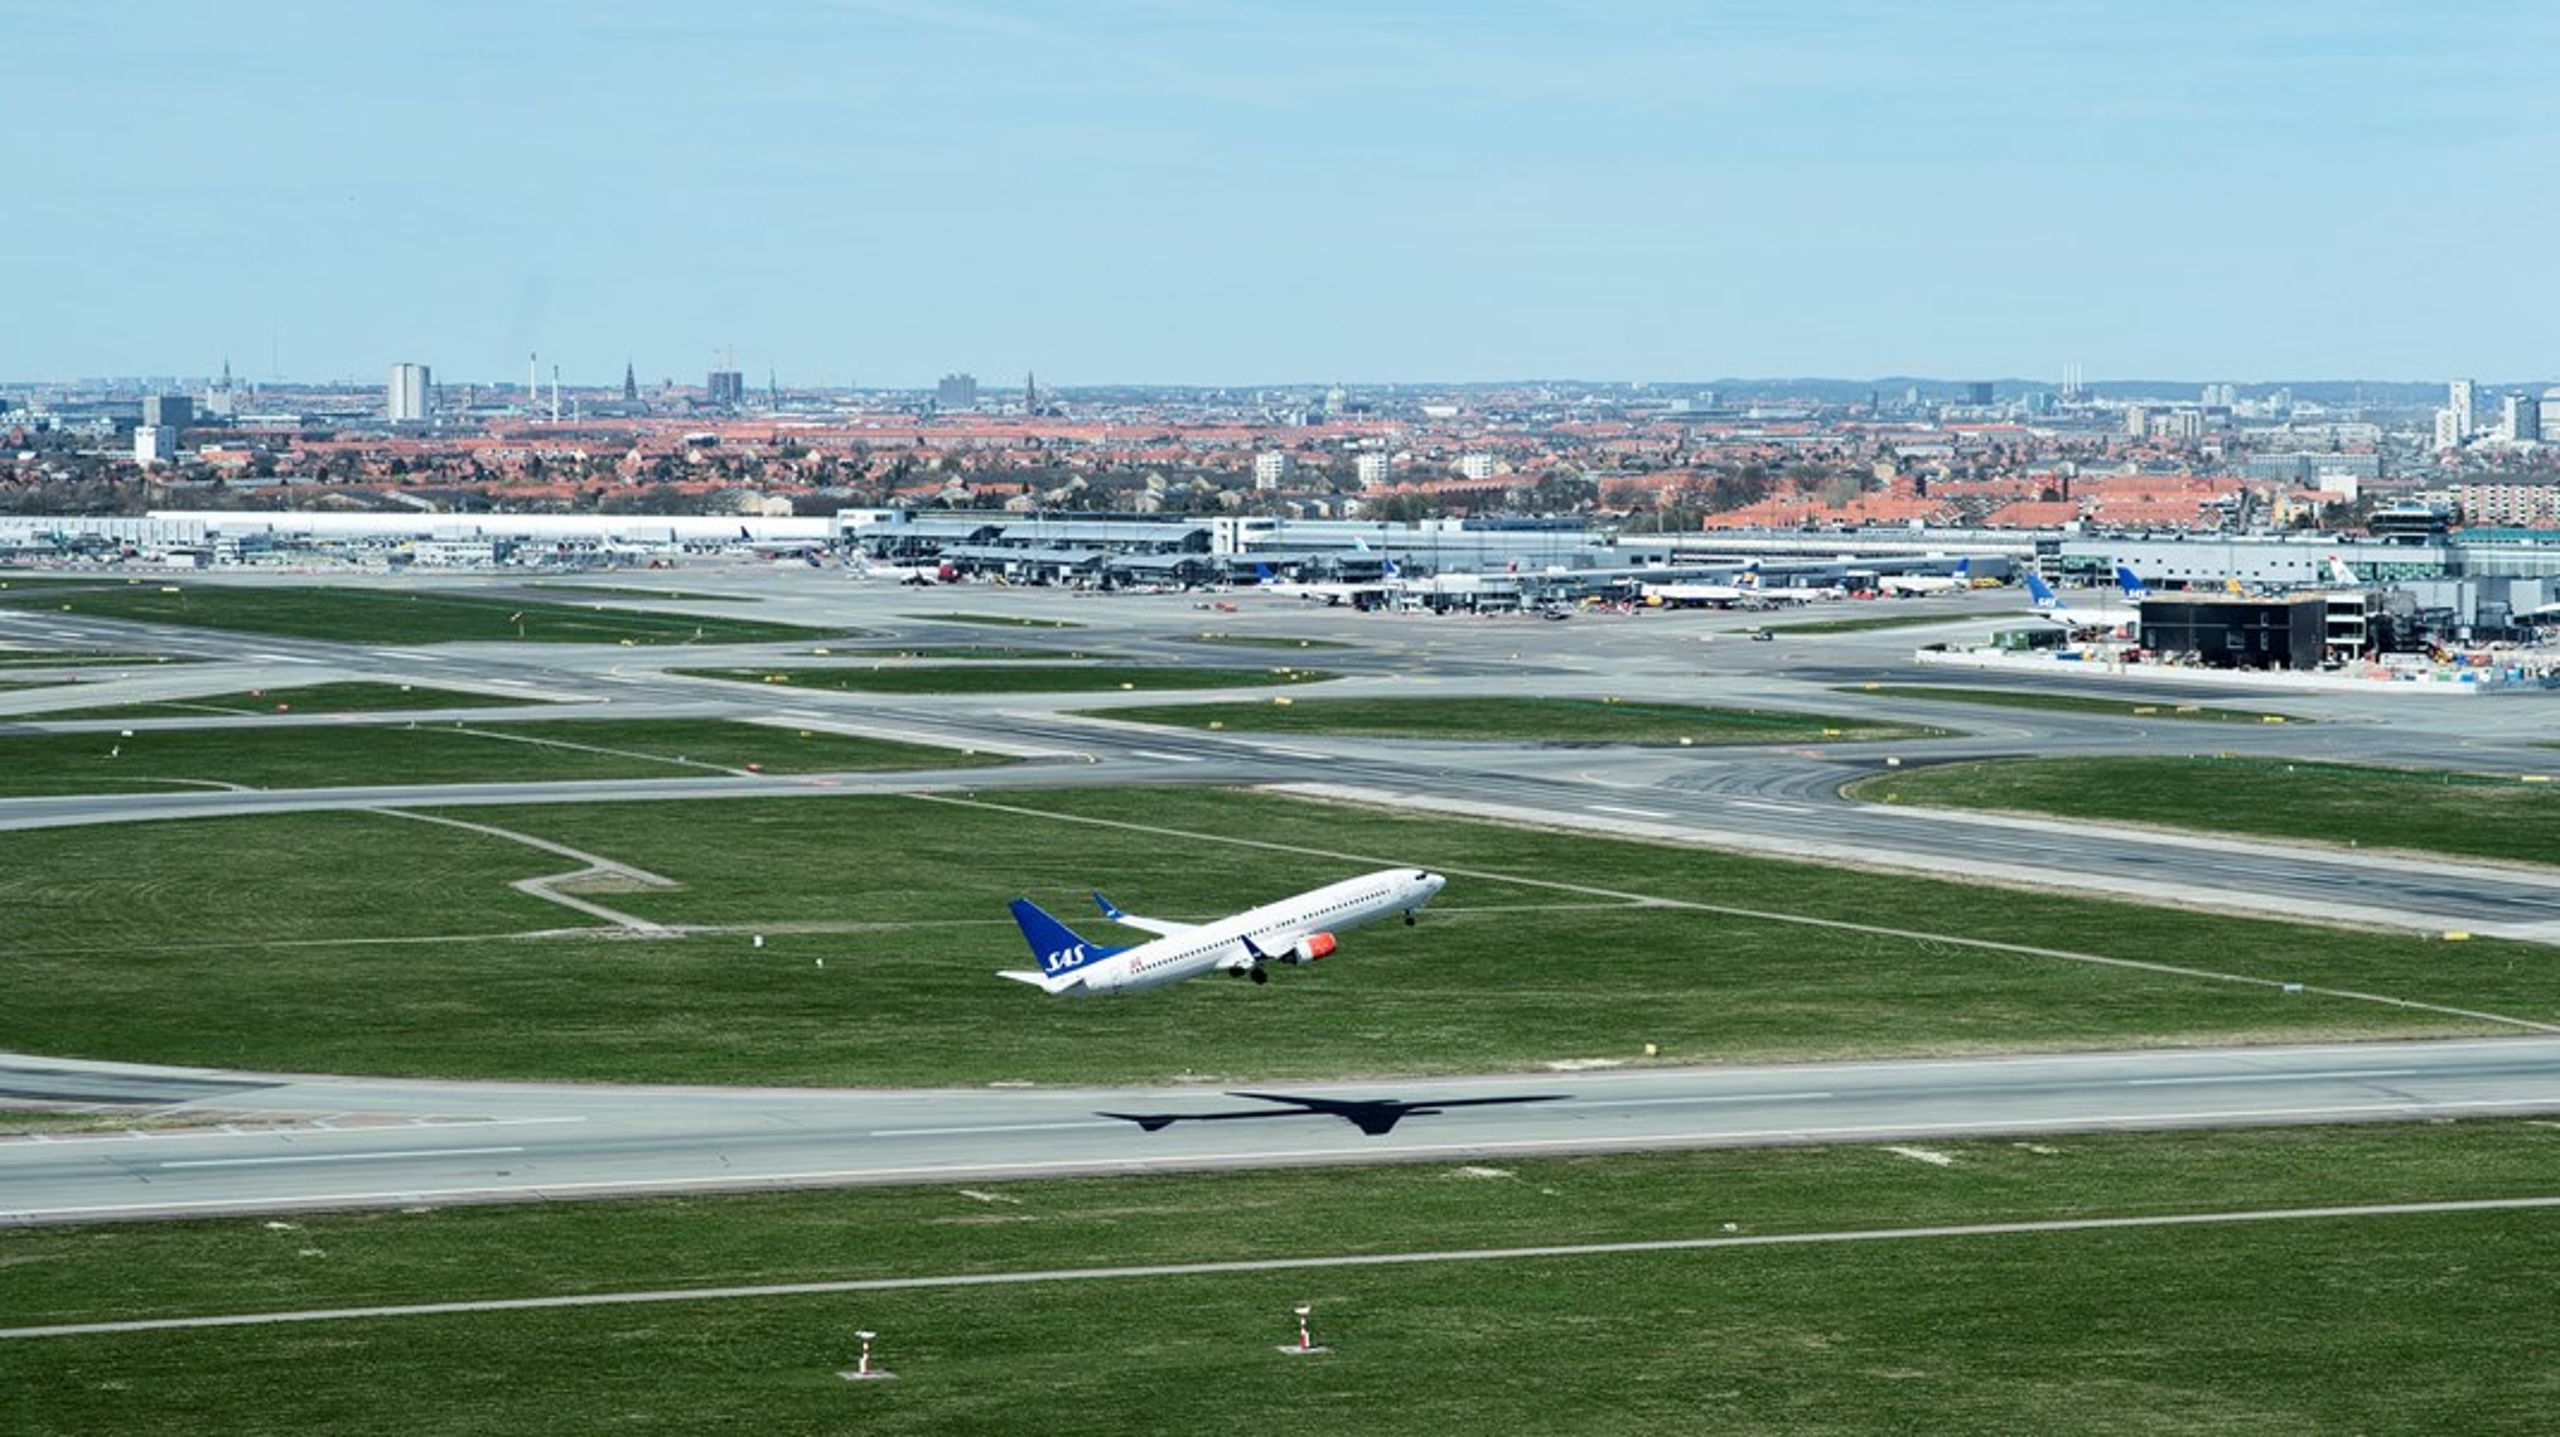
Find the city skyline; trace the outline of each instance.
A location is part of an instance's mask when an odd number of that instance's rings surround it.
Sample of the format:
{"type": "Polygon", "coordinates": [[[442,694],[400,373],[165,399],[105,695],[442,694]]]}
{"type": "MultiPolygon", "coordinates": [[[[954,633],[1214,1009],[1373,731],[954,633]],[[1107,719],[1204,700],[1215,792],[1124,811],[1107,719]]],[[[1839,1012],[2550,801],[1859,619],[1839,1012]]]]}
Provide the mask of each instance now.
{"type": "Polygon", "coordinates": [[[15,320],[0,337],[0,375],[201,374],[227,356],[244,376],[373,381],[399,360],[504,381],[536,350],[579,383],[609,383],[636,354],[644,374],[695,383],[730,351],[752,381],[928,389],[943,372],[1042,373],[1044,386],[1661,379],[1708,374],[2035,374],[2370,377],[2545,374],[2555,305],[2544,286],[2460,288],[2460,275],[2531,272],[2554,202],[2535,175],[2560,119],[2535,71],[2560,18],[2518,3],[2470,7],[2105,5],[2068,13],[2001,2],[1919,14],[1862,5],[1490,9],[1107,5],[1063,22],[1017,6],[761,3],[707,16],[677,5],[447,6],[422,19],[298,3],[94,8],[29,0],[9,6],[23,61],[0,115],[12,133],[69,137],[26,183],[15,320]]]}

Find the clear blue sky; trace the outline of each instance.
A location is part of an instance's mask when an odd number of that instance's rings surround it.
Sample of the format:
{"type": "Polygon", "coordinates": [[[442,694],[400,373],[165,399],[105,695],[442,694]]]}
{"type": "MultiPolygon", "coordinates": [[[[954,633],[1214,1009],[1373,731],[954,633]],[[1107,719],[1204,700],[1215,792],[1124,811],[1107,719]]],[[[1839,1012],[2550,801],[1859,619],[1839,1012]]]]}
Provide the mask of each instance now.
{"type": "Polygon", "coordinates": [[[2536,377],[2559,371],[2560,7],[2545,0],[1928,0],[1627,3],[1083,0],[547,0],[0,0],[0,130],[8,160],[0,378],[269,369],[270,338],[288,376],[377,378],[391,360],[422,360],[450,379],[517,377],[531,348],[578,382],[699,375],[728,346],[754,380],[915,385],[956,367],[992,382],[1203,382],[1912,373],[2113,377],[2536,377]]]}

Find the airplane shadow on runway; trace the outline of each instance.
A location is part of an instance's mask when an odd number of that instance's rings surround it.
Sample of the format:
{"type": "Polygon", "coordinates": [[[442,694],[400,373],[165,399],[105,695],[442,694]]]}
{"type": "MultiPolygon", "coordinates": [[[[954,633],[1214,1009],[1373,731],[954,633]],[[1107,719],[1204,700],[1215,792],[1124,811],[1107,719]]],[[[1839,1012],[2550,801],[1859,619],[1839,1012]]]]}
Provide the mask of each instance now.
{"type": "Polygon", "coordinates": [[[1098,1116],[1128,1121],[1151,1133],[1176,1123],[1299,1117],[1340,1117],[1370,1137],[1388,1134],[1406,1117],[1435,1115],[1456,1107],[1541,1103],[1566,1100],[1570,1095],[1557,1094],[1451,1099],[1417,1102],[1388,1099],[1360,1100],[1230,1091],[1229,1097],[1286,1105],[1276,1108],[1200,1113],[1140,1114],[1099,1111],[1098,1116]]]}

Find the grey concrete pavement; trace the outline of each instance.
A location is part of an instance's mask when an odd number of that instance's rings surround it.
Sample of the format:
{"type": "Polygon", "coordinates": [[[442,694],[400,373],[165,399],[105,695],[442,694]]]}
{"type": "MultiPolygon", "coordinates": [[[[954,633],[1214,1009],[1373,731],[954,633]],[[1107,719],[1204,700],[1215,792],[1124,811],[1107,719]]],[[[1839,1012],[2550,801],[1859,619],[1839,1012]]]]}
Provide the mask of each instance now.
{"type": "Polygon", "coordinates": [[[2560,1111],[2560,1037],[1916,1061],[1572,1072],[1349,1083],[1236,1083],[1194,1088],[990,1088],[933,1091],[722,1090],[317,1078],[0,1058],[0,1086],[77,1102],[113,1093],[190,1093],[172,1111],[251,1112],[289,1125],[0,1140],[0,1223],[35,1224],[264,1211],[1190,1169],[1819,1142],[1920,1141],[1966,1135],[2323,1122],[2560,1111]]]}

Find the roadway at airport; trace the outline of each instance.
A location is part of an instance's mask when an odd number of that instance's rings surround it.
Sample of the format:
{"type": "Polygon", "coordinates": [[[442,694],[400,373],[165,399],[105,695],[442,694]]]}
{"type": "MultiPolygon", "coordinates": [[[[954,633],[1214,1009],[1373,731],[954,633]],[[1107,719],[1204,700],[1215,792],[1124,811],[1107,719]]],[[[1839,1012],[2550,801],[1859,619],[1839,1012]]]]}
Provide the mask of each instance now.
{"type": "Polygon", "coordinates": [[[1854,1142],[1905,1145],[1888,1156],[1926,1163],[1928,1140],[1982,1135],[2525,1114],[2560,1111],[2560,1038],[2531,1038],[1769,1066],[1553,1072],[1492,1077],[1137,1088],[989,1088],[939,1091],[656,1088],[296,1077],[0,1057],[0,1093],[48,1100],[172,1103],[162,1116],[256,1111],[258,1120],[219,1126],[0,1140],[0,1223],[19,1225],[331,1208],[607,1197],[651,1193],[974,1180],[1244,1166],[1470,1159],[1644,1149],[1854,1142]]]}
{"type": "MultiPolygon", "coordinates": [[[[1068,711],[1235,697],[1231,692],[916,697],[735,683],[667,672],[680,665],[821,667],[807,643],[653,648],[453,644],[407,649],[166,628],[0,608],[0,640],[180,653],[195,663],[88,677],[81,707],[350,678],[464,688],[551,705],[428,712],[44,721],[61,694],[0,693],[0,732],[146,732],[166,728],[613,718],[733,718],[1006,753],[1024,761],[987,769],[73,795],[0,800],[0,830],[301,810],[969,791],[999,801],[1005,788],[1162,783],[1250,785],[1496,819],[2275,916],[2560,942],[2560,875],[2523,866],[1860,804],[1840,795],[1842,782],[1905,763],[2031,754],[2196,753],[2547,772],[2545,704],[2530,695],[2477,699],[2242,695],[2317,721],[2261,727],[1843,697],[1840,686],[1910,679],[1911,631],[1763,644],[1735,641],[1752,614],[1483,621],[1349,614],[1269,599],[1205,617],[1187,598],[888,592],[819,573],[732,575],[764,616],[914,645],[1088,646],[1145,663],[1318,666],[1344,675],[1315,693],[1413,697],[1539,693],[1860,713],[1960,731],[1897,743],[1690,749],[1473,744],[1222,733],[1114,723],[1068,711]],[[963,605],[985,614],[1061,617],[1092,628],[992,630],[897,611],[963,605]],[[1202,625],[1349,647],[1259,652],[1202,648],[1202,625]]],[[[0,1095],[36,1102],[150,1105],[235,1126],[0,1140],[0,1222],[35,1223],[357,1205],[407,1205],[694,1190],[1795,1142],[1919,1142],[1971,1134],[2560,1112],[2560,1035],[2513,1039],[1801,1066],[1661,1069],[1227,1087],[919,1092],[648,1089],[202,1073],[31,1058],[0,1059],[0,1095]]],[[[2012,622],[1975,595],[1913,602],[1956,625],[2012,622]]],[[[2126,697],[2198,698],[2164,673],[2126,697]]],[[[989,915],[1011,891],[992,876],[989,915]]]]}
{"type": "MultiPolygon", "coordinates": [[[[0,609],[0,637],[150,647],[208,660],[86,688],[89,703],[240,684],[284,685],[336,677],[491,685],[493,692],[586,701],[501,710],[44,723],[30,711],[26,731],[66,732],[293,724],[404,724],[454,718],[731,717],[1025,755],[1019,766],[935,773],[709,777],[346,789],[196,791],[0,800],[0,829],[312,809],[706,798],[1148,783],[1293,785],[1320,778],[1328,795],[1477,816],[2281,917],[2560,942],[2560,876],[2523,868],[1851,802],[1838,789],[1895,758],[1923,762],[2039,754],[2236,752],[2320,760],[2548,770],[2535,698],[2281,701],[2322,716],[2310,726],[2196,725],[2070,713],[1860,700],[1861,711],[1959,730],[1960,736],[1900,743],[1684,750],[1515,746],[1233,734],[1106,723],[1056,711],[1224,697],[1219,692],[933,698],[767,687],[664,673],[678,663],[806,665],[806,644],[654,649],[449,645],[432,652],[156,627],[0,609]]],[[[1910,651],[1907,633],[1848,636],[1809,674],[1770,646],[1712,641],[1752,614],[1587,622],[1577,638],[1530,618],[1483,622],[1361,614],[1265,599],[1252,615],[1215,615],[1220,628],[1251,621],[1277,636],[1357,637],[1357,648],[1272,653],[1346,674],[1323,693],[1461,696],[1471,692],[1588,694],[1596,683],[1638,699],[1838,709],[1837,684],[1899,675],[1881,665],[1910,651]]],[[[1093,645],[1156,660],[1260,664],[1271,657],[1201,649],[1197,609],[1168,597],[1061,599],[1058,595],[997,592],[1002,608],[1124,624],[1127,631],[1005,634],[1006,641],[1093,645]]],[[[772,618],[897,629],[907,643],[987,641],[985,627],[901,618],[892,611],[930,600],[807,574],[749,574],[775,583],[772,618]]],[[[0,699],[0,716],[43,699],[0,699]]]]}

